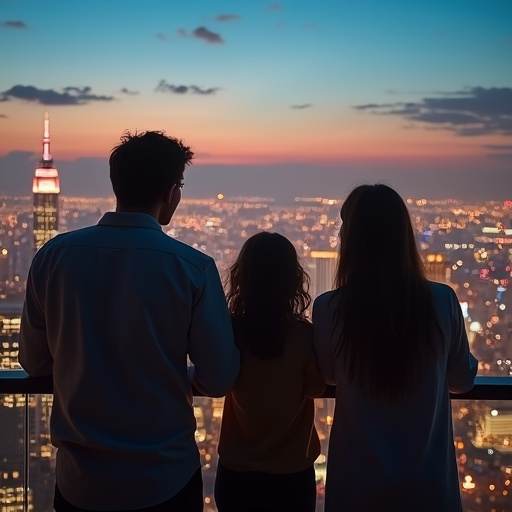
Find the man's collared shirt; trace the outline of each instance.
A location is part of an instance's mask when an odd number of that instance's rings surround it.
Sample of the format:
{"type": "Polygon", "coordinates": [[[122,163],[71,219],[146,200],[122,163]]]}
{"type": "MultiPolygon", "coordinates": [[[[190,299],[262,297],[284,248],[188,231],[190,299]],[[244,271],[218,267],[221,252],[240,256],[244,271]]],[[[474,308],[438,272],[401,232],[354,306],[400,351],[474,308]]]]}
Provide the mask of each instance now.
{"type": "Polygon", "coordinates": [[[212,258],[166,235],[154,217],[146,214],[109,212],[94,226],[56,236],[36,253],[30,270],[21,327],[19,361],[31,376],[54,375],[54,401],[51,422],[52,443],[58,448],[56,475],[59,488],[64,497],[75,506],[88,509],[126,509],[153,506],[169,499],[182,489],[200,465],[194,434],[196,428],[189,378],[206,395],[222,396],[231,388],[239,369],[239,355],[234,343],[232,329],[218,272],[212,258]],[[187,356],[195,366],[187,370],[187,356]]]}

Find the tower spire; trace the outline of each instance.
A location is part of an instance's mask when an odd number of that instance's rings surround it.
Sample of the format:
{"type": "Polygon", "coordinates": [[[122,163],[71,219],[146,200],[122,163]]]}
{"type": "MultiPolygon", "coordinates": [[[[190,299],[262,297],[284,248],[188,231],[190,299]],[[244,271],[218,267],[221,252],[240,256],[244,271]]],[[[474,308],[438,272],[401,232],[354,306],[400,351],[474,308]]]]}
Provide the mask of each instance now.
{"type": "Polygon", "coordinates": [[[43,154],[38,166],[35,171],[32,188],[34,201],[33,220],[34,249],[38,250],[44,243],[57,234],[59,225],[59,199],[60,187],[58,171],[53,165],[53,160],[50,153],[50,143],[49,116],[46,111],[44,118],[43,143],[43,154]]]}
{"type": "Polygon", "coordinates": [[[45,111],[44,118],[43,143],[43,154],[40,163],[41,167],[52,167],[53,161],[50,152],[50,129],[49,131],[50,126],[49,113],[45,111]]]}

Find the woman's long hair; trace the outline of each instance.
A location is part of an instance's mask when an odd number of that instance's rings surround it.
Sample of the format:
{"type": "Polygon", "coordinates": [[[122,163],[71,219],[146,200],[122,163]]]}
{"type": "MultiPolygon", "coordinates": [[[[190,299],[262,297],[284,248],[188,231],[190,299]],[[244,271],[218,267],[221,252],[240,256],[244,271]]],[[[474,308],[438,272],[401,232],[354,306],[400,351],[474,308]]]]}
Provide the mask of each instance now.
{"type": "Polygon", "coordinates": [[[341,323],[341,333],[337,348],[343,362],[349,381],[357,380],[367,395],[376,398],[397,398],[407,395],[421,374],[422,368],[436,356],[435,332],[439,329],[431,295],[417,247],[408,211],[402,199],[394,190],[383,184],[357,186],[342,204],[339,255],[335,282],[340,301],[337,324],[341,323]]]}
{"type": "Polygon", "coordinates": [[[282,354],[286,332],[291,319],[306,320],[305,312],[311,301],[309,293],[309,277],[300,264],[294,246],[283,236],[277,233],[261,232],[249,238],[243,246],[236,260],[229,270],[227,284],[227,302],[233,321],[237,343],[242,340],[252,354],[263,359],[275,358],[282,354]]]}

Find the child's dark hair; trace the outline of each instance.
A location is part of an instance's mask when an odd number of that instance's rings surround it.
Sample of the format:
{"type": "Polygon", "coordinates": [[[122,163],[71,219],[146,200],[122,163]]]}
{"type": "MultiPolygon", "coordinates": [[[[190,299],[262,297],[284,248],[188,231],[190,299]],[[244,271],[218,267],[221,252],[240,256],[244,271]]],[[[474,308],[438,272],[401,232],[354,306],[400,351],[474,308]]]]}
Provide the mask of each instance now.
{"type": "Polygon", "coordinates": [[[232,316],[237,344],[241,338],[252,354],[263,359],[278,357],[282,352],[287,328],[291,319],[306,321],[306,311],[312,301],[308,292],[310,280],[300,263],[294,246],[283,236],[277,233],[261,232],[248,239],[243,246],[234,264],[230,267],[227,282],[228,287],[227,296],[228,307],[232,316]]]}

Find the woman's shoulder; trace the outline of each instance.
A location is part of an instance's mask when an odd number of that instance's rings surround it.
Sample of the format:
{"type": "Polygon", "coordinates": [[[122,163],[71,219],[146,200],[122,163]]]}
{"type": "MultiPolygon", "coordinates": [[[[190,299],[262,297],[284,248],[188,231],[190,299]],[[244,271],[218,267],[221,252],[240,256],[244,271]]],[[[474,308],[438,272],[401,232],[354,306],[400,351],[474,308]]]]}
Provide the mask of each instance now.
{"type": "Polygon", "coordinates": [[[314,300],[314,304],[321,304],[328,303],[333,300],[334,297],[341,292],[341,288],[337,289],[325,292],[317,296],[314,300]]]}
{"type": "Polygon", "coordinates": [[[434,302],[439,301],[447,301],[452,300],[456,298],[456,294],[453,288],[446,284],[438,282],[431,281],[427,281],[428,286],[431,292],[434,302]]]}
{"type": "Polygon", "coordinates": [[[326,292],[316,297],[313,303],[313,317],[317,316],[319,313],[323,313],[334,310],[338,309],[339,305],[339,301],[343,292],[343,288],[338,289],[326,292]]]}

